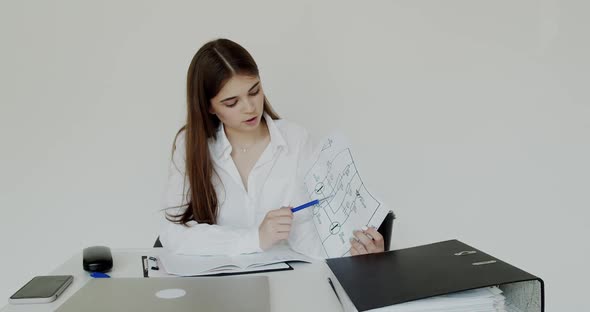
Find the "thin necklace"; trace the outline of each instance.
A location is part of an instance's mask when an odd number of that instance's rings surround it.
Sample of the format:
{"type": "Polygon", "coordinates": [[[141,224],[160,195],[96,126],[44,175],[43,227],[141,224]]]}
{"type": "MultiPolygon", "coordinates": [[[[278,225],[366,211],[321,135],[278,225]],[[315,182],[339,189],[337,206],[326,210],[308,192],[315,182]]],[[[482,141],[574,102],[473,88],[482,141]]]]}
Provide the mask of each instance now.
{"type": "MultiPolygon", "coordinates": [[[[261,141],[259,137],[255,139],[254,142],[248,145],[246,145],[238,146],[236,143],[235,148],[237,148],[240,152],[245,153],[246,153],[254,147],[261,141]]],[[[263,137],[262,141],[264,141],[266,138],[267,137],[263,137]]],[[[233,143],[232,146],[233,147],[234,147],[233,143]]]]}
{"type": "Polygon", "coordinates": [[[252,147],[256,146],[259,140],[257,138],[253,143],[248,145],[242,146],[240,146],[236,145],[237,149],[243,153],[247,153],[252,147]]]}

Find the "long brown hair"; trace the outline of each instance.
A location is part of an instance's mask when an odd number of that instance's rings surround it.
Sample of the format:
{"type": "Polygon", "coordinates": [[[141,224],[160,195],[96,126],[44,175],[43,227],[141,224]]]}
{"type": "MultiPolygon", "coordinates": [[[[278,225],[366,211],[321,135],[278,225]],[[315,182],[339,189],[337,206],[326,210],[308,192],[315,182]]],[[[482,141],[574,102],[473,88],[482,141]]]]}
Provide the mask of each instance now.
{"type": "MultiPolygon", "coordinates": [[[[185,204],[177,207],[185,207],[185,211],[175,215],[167,213],[167,220],[184,225],[193,220],[199,223],[216,224],[218,214],[218,199],[212,181],[215,172],[208,145],[208,139],[215,139],[220,122],[217,116],[210,113],[211,99],[216,96],[226,82],[235,75],[242,75],[254,77],[259,77],[258,66],[248,51],[238,44],[228,39],[216,39],[205,44],[197,52],[193,58],[189,67],[187,77],[187,116],[186,125],[180,129],[176,137],[183,131],[185,132],[185,148],[186,152],[185,165],[185,175],[190,185],[184,187],[185,204]]],[[[264,96],[264,111],[273,119],[280,119],[264,96]]],[[[172,154],[176,150],[174,145],[172,154]]]]}

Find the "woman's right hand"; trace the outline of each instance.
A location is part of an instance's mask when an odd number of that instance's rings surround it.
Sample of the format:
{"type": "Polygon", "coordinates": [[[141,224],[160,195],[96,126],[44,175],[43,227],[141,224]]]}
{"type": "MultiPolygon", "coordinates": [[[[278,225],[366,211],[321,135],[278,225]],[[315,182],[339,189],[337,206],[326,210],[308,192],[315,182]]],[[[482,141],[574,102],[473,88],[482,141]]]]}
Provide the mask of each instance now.
{"type": "Polygon", "coordinates": [[[268,249],[280,241],[288,238],[291,229],[291,225],[293,217],[293,212],[291,211],[291,207],[282,207],[282,208],[269,211],[266,215],[259,228],[259,238],[260,248],[264,250],[268,249]]]}

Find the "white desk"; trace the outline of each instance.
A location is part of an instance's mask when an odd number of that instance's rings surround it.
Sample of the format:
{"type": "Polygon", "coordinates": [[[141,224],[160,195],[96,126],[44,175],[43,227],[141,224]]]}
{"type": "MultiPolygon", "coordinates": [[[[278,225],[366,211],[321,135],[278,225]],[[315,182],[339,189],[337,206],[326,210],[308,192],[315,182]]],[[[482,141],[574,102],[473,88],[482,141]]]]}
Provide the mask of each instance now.
{"type": "MultiPolygon", "coordinates": [[[[323,261],[310,264],[302,263],[292,264],[294,270],[263,273],[256,274],[269,276],[271,295],[271,311],[343,311],[327,280],[328,272],[327,266],[323,261]]],[[[48,304],[34,304],[18,305],[8,304],[2,308],[1,312],[39,312],[54,311],[90,279],[88,272],[84,271],[82,267],[82,252],[74,256],[48,275],[74,275],[74,281],[56,301],[48,304]]],[[[152,249],[112,249],[114,266],[109,274],[112,278],[123,277],[143,277],[141,255],[157,255],[162,251],[161,247],[152,249]]]]}

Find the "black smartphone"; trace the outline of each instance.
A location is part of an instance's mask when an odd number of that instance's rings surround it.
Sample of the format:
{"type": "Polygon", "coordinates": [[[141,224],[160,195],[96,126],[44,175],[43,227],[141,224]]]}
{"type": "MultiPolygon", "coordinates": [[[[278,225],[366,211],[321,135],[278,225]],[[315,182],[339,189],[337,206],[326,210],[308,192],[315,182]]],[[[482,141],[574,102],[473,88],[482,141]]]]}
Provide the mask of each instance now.
{"type": "Polygon", "coordinates": [[[32,279],[9,298],[9,302],[14,304],[43,303],[53,302],[73,281],[73,275],[54,275],[52,276],[37,276],[32,279]]]}

